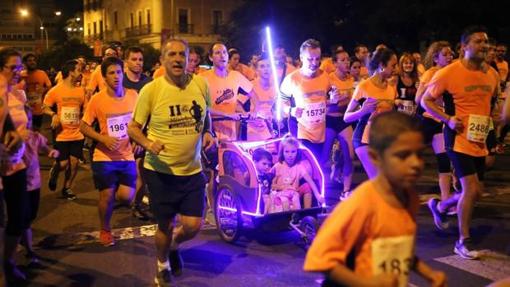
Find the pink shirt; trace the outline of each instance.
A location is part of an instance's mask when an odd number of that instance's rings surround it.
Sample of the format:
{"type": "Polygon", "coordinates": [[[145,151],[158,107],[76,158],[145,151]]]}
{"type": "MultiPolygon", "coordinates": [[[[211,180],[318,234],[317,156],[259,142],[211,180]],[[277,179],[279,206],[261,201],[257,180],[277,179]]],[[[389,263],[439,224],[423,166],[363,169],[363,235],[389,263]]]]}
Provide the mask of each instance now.
{"type": "Polygon", "coordinates": [[[48,153],[51,149],[47,144],[47,139],[41,134],[37,132],[33,131],[29,131],[28,137],[25,141],[25,151],[23,159],[27,167],[26,173],[27,175],[27,191],[33,191],[37,189],[41,188],[40,164],[39,163],[39,153],[48,153]]]}
{"type": "Polygon", "coordinates": [[[273,169],[275,176],[273,180],[273,186],[277,185],[281,190],[288,189],[292,189],[297,190],[299,186],[299,181],[303,176],[306,171],[303,166],[299,163],[289,167],[286,162],[277,162],[273,167],[273,169]]]}

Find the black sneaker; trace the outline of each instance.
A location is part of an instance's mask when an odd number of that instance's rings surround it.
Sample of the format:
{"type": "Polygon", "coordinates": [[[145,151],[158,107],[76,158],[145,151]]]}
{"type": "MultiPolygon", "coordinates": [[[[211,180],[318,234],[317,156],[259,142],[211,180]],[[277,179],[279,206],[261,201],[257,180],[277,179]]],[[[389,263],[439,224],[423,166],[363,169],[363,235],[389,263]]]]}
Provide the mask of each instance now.
{"type": "Polygon", "coordinates": [[[465,238],[465,239],[461,241],[461,240],[456,241],[455,247],[454,248],[454,252],[462,258],[464,259],[473,260],[479,259],[480,256],[478,251],[476,251],[470,238],[465,238]]]}
{"type": "Polygon", "coordinates": [[[62,197],[66,199],[71,201],[76,199],[77,198],[76,196],[71,189],[67,188],[66,188],[62,190],[62,197]]]}
{"type": "Polygon", "coordinates": [[[438,210],[438,206],[439,200],[436,198],[431,198],[428,202],[428,206],[433,216],[435,225],[439,230],[445,230],[449,228],[449,224],[446,215],[446,213],[442,213],[438,210]]]}
{"type": "Polygon", "coordinates": [[[151,216],[139,205],[134,205],[132,208],[132,216],[136,218],[143,221],[146,221],[151,219],[151,216]]]}
{"type": "Polygon", "coordinates": [[[59,172],[60,172],[59,163],[56,161],[51,168],[49,174],[48,187],[50,191],[55,191],[57,187],[59,172]]]}
{"type": "Polygon", "coordinates": [[[167,287],[171,286],[171,271],[167,269],[165,269],[163,270],[158,272],[154,279],[154,282],[157,287],[167,287]]]}
{"type": "Polygon", "coordinates": [[[177,277],[181,275],[182,275],[183,264],[183,260],[178,250],[171,250],[169,253],[169,261],[172,275],[177,277]]]}

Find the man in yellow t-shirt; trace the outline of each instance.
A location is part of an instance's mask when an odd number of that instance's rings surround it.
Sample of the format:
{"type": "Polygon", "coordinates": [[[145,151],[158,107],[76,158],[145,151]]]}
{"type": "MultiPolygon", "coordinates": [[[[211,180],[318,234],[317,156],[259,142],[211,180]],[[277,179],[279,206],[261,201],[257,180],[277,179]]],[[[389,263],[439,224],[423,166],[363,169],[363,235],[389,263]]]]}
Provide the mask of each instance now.
{"type": "Polygon", "coordinates": [[[147,150],[143,171],[151,198],[151,204],[158,227],[155,235],[157,262],[157,274],[154,280],[158,286],[170,286],[171,275],[178,276],[182,273],[183,264],[178,249],[179,244],[193,238],[200,229],[204,209],[205,187],[206,181],[202,172],[201,161],[201,148],[208,149],[214,145],[208,111],[209,107],[209,92],[206,81],[201,77],[185,73],[189,52],[188,44],[181,40],[171,39],[162,46],[162,63],[165,68],[165,75],[154,80],[141,90],[128,131],[130,138],[147,150]],[[174,232],[174,218],[178,213],[182,225],[174,232]],[[148,122],[147,137],[142,132],[142,127],[148,122]]]}

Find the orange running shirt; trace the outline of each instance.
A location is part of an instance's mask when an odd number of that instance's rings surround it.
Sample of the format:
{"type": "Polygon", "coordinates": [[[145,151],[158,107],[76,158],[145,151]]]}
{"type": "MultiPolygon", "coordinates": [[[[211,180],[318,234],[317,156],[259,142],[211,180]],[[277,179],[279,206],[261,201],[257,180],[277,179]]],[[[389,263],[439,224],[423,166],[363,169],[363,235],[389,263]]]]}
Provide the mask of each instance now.
{"type": "Polygon", "coordinates": [[[383,88],[376,87],[370,78],[360,82],[356,88],[353,95],[353,99],[358,102],[362,99],[374,99],[378,101],[377,106],[375,111],[369,116],[367,121],[360,120],[356,129],[363,128],[363,131],[361,141],[363,143],[368,143],[369,133],[371,122],[371,118],[379,113],[391,110],[394,108],[394,102],[397,94],[396,87],[388,83],[387,87],[383,89],[383,88]]]}
{"type": "Polygon", "coordinates": [[[298,124],[297,138],[309,140],[313,143],[321,143],[325,141],[326,115],[326,107],[328,96],[328,92],[331,86],[328,75],[324,72],[320,70],[315,78],[308,78],[302,75],[299,69],[286,76],[282,84],[280,90],[283,94],[289,97],[293,97],[297,108],[302,108],[303,112],[301,117],[297,118],[298,124]]]}
{"type": "Polygon", "coordinates": [[[98,121],[101,135],[106,135],[120,139],[121,143],[118,149],[112,151],[107,148],[104,144],[99,142],[96,147],[93,156],[93,161],[133,161],[134,158],[129,138],[127,134],[127,128],[128,124],[131,120],[137,98],[137,94],[135,90],[126,89],[123,97],[119,99],[109,96],[106,88],[97,93],[92,97],[87,105],[84,115],[82,119],[85,123],[91,126],[94,121],[98,121]]]}
{"type": "Polygon", "coordinates": [[[98,91],[100,91],[106,88],[106,84],[103,77],[101,73],[101,65],[98,65],[95,70],[94,70],[90,76],[90,80],[85,88],[94,92],[97,87],[98,91]]]}
{"type": "Polygon", "coordinates": [[[248,121],[247,132],[248,141],[266,140],[272,138],[272,130],[273,108],[276,98],[276,92],[272,84],[266,89],[261,85],[258,79],[252,81],[254,94],[251,98],[251,105],[254,105],[253,112],[257,117],[256,119],[248,121]]]}
{"type": "MultiPolygon", "coordinates": [[[[236,71],[229,71],[226,77],[224,78],[217,76],[214,69],[199,74],[207,81],[209,89],[209,94],[211,98],[211,110],[231,114],[236,113],[237,102],[245,103],[248,99],[248,98],[240,93],[240,89],[247,93],[251,92],[253,88],[253,84],[240,73],[236,71]]],[[[219,140],[228,140],[232,141],[237,139],[236,122],[232,120],[225,120],[215,121],[213,116],[213,128],[219,140]]]]}
{"type": "Polygon", "coordinates": [[[440,70],[435,74],[428,86],[427,92],[435,99],[443,98],[445,109],[445,113],[451,116],[455,116],[461,119],[464,126],[463,132],[459,135],[445,125],[444,129],[445,139],[445,147],[450,150],[476,157],[486,156],[488,152],[485,141],[490,128],[491,97],[497,92],[497,88],[499,84],[499,76],[497,71],[487,65],[487,71],[477,71],[469,70],[464,66],[463,61],[457,61],[440,70]]]}
{"type": "Polygon", "coordinates": [[[164,66],[160,66],[159,68],[154,71],[153,75],[153,79],[155,79],[162,76],[166,73],[165,67],[164,66]]]}
{"type": "Polygon", "coordinates": [[[336,68],[336,67],[331,57],[326,57],[328,58],[324,58],[321,62],[320,69],[326,73],[329,74],[335,72],[336,68]]]}
{"type": "Polygon", "coordinates": [[[43,113],[42,107],[44,94],[52,86],[50,81],[46,73],[42,70],[37,69],[33,71],[28,71],[25,80],[25,88],[27,96],[27,104],[32,110],[33,115],[42,115],[43,113]]]}
{"type": "Polygon", "coordinates": [[[341,80],[336,74],[335,72],[329,74],[329,79],[332,86],[336,88],[340,95],[340,99],[336,105],[328,105],[328,114],[333,114],[336,116],[340,116],[344,114],[346,110],[354,91],[355,87],[355,82],[353,77],[349,76],[344,80],[341,80]]]}
{"type": "MultiPolygon", "coordinates": [[[[414,255],[415,237],[417,226],[412,216],[413,212],[405,208],[399,208],[388,204],[376,189],[372,181],[366,181],[356,188],[348,199],[338,204],[322,225],[307,253],[304,265],[304,270],[314,272],[327,272],[339,265],[347,265],[347,258],[350,252],[354,250],[354,272],[357,277],[364,278],[369,278],[379,274],[395,271],[390,267],[399,267],[402,274],[408,274],[412,259],[414,255]]],[[[407,286],[407,276],[399,276],[399,286],[407,286]]],[[[413,205],[418,206],[418,200],[416,196],[412,199],[413,205]]]]}
{"type": "Polygon", "coordinates": [[[59,117],[62,129],[56,138],[56,141],[71,141],[82,140],[85,136],[79,131],[80,119],[85,107],[86,103],[85,91],[83,87],[76,87],[70,88],[62,82],[49,90],[44,99],[44,105],[50,107],[56,104],[57,106],[57,116],[59,117]]]}

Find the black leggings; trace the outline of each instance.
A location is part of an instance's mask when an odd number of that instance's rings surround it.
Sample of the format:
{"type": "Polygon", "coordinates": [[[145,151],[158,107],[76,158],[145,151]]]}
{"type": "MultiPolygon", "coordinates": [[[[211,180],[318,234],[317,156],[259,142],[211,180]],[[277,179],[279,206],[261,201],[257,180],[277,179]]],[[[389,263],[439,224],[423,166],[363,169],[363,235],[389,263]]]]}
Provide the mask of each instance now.
{"type": "Polygon", "coordinates": [[[8,176],[2,176],[4,191],[4,195],[7,211],[7,216],[6,235],[20,236],[25,229],[29,227],[28,200],[26,172],[26,168],[8,176]]]}

